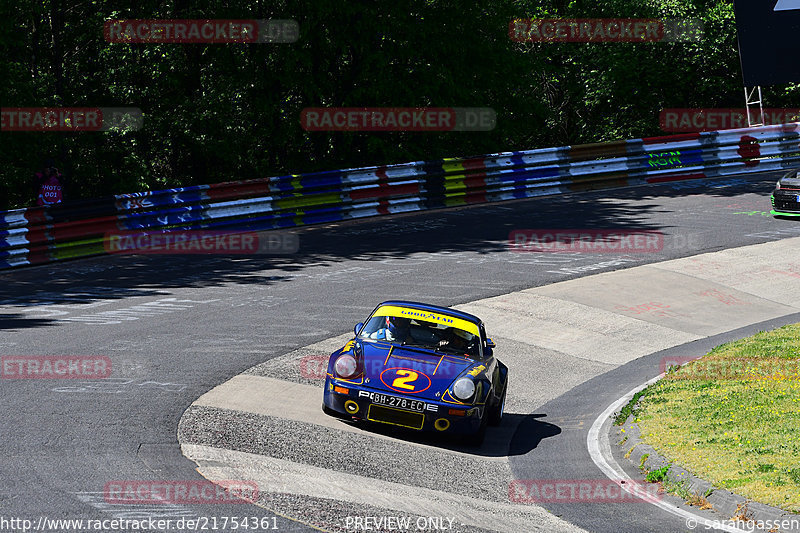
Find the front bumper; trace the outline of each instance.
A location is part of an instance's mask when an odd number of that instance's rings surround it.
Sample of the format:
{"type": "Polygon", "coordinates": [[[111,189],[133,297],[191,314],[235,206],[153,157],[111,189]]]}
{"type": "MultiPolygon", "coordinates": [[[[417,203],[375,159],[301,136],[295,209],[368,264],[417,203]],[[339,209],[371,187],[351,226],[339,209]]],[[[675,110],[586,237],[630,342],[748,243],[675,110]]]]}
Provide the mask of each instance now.
{"type": "Polygon", "coordinates": [[[782,216],[800,216],[800,190],[790,190],[780,189],[773,192],[771,199],[773,209],[770,214],[782,216]]]}
{"type": "MultiPolygon", "coordinates": [[[[385,391],[333,380],[329,376],[326,380],[323,402],[330,414],[346,419],[401,427],[405,429],[446,434],[474,434],[480,429],[484,406],[462,406],[427,400],[418,400],[426,405],[422,411],[391,407],[373,402],[365,393],[376,393],[387,395],[385,391]],[[347,388],[347,393],[335,391],[333,386],[347,388]],[[461,417],[453,413],[462,413],[461,417]]],[[[412,397],[407,400],[417,400],[412,397]]]]}

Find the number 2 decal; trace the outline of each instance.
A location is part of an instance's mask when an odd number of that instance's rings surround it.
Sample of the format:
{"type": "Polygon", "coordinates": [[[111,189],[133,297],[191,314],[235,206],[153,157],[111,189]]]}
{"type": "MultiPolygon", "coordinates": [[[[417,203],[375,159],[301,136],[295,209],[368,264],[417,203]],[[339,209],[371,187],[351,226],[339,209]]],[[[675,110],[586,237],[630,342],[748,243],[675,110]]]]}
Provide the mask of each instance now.
{"type": "Polygon", "coordinates": [[[425,391],[429,389],[432,383],[430,378],[424,372],[412,370],[400,367],[392,367],[384,370],[380,375],[380,380],[387,388],[403,394],[417,394],[425,391]]]}
{"type": "Polygon", "coordinates": [[[413,391],[416,387],[407,383],[415,381],[418,379],[419,375],[418,373],[413,371],[407,370],[397,370],[396,375],[405,377],[398,377],[392,382],[392,387],[395,387],[413,391]]]}

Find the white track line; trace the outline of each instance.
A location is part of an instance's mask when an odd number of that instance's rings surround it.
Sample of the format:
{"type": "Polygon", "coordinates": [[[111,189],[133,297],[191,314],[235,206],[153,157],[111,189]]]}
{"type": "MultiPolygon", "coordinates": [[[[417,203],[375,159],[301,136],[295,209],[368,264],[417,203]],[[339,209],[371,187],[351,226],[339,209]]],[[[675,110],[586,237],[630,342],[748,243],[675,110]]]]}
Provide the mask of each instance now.
{"type": "MultiPolygon", "coordinates": [[[[639,496],[635,490],[640,485],[629,477],[612,456],[607,430],[604,426],[610,425],[610,418],[614,412],[619,411],[638,392],[661,379],[665,375],[662,374],[635,388],[609,406],[606,410],[597,417],[589,431],[587,438],[587,445],[589,453],[593,461],[603,472],[608,478],[618,482],[625,480],[620,486],[633,495],[639,496]]],[[[646,501],[672,514],[684,518],[687,529],[700,529],[704,530],[715,529],[735,533],[752,533],[754,530],[742,529],[726,524],[724,520],[711,520],[689,511],[677,507],[664,501],[648,499],[646,501]]]]}

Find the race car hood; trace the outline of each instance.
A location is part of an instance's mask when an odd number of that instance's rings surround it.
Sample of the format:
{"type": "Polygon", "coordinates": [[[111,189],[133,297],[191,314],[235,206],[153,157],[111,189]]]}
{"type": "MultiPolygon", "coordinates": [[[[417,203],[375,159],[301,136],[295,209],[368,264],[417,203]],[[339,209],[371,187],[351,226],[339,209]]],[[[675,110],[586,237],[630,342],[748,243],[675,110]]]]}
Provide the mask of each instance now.
{"type": "Polygon", "coordinates": [[[785,177],[780,180],[781,187],[796,189],[800,189],[800,177],[785,177]]]}
{"type": "Polygon", "coordinates": [[[381,343],[362,342],[365,377],[365,384],[371,388],[382,389],[391,394],[400,394],[414,398],[435,400],[440,398],[457,377],[470,368],[479,366],[479,363],[467,357],[442,353],[421,349],[402,347],[381,343]]]}

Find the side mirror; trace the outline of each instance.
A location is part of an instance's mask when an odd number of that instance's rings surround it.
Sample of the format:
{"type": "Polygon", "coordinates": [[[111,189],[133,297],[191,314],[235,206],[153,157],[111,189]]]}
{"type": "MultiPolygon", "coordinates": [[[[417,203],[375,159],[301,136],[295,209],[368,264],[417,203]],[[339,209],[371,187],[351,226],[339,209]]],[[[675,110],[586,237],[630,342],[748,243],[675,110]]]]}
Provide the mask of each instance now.
{"type": "Polygon", "coordinates": [[[364,325],[364,323],[360,322],[354,326],[354,334],[357,336],[364,325]]]}
{"type": "Polygon", "coordinates": [[[484,350],[484,356],[487,357],[491,357],[493,354],[493,350],[496,346],[496,344],[490,338],[486,338],[486,346],[484,350]]]}

